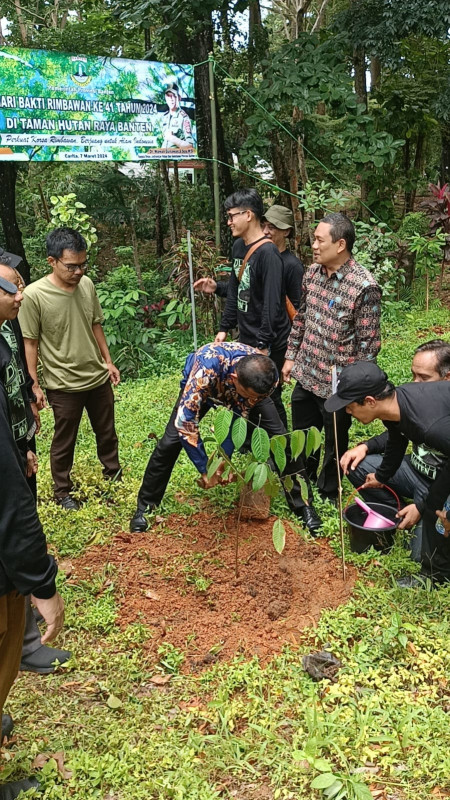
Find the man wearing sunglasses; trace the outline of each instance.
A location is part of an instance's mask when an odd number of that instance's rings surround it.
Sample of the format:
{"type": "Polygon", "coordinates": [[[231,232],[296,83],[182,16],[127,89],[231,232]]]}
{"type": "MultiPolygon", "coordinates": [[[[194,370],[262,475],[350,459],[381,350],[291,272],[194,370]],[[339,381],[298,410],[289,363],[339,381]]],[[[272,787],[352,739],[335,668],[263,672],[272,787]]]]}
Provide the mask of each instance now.
{"type": "Polygon", "coordinates": [[[38,378],[38,354],[42,363],[42,377],[48,400],[54,412],[55,429],[50,452],[55,501],[66,510],[78,510],[79,504],[71,494],[73,485],[70,477],[78,428],[85,407],[96,437],[98,455],[102,465],[105,478],[117,479],[121,471],[118,455],[118,443],[114,422],[114,399],[111,386],[120,383],[120,373],[111,360],[102,327],[103,315],[93,283],[85,274],[88,266],[86,241],[78,231],[70,228],[57,228],[47,235],[47,260],[52,269],[51,273],[26,287],[19,317],[25,343],[26,359],[39,409],[45,407],[45,397],[38,378]]]}

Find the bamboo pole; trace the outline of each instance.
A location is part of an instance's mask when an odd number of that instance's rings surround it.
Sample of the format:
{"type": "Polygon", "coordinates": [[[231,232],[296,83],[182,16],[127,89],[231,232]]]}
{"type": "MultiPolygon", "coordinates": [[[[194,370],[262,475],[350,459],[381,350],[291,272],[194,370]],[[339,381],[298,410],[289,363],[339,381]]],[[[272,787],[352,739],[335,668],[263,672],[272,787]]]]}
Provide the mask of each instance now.
{"type": "Polygon", "coordinates": [[[215,245],[220,252],[221,239],[220,228],[220,202],[219,183],[218,160],[217,130],[215,96],[214,69],[213,68],[214,62],[212,54],[209,54],[209,64],[208,62],[209,72],[210,104],[211,114],[212,157],[214,206],[215,216],[215,245]]]}

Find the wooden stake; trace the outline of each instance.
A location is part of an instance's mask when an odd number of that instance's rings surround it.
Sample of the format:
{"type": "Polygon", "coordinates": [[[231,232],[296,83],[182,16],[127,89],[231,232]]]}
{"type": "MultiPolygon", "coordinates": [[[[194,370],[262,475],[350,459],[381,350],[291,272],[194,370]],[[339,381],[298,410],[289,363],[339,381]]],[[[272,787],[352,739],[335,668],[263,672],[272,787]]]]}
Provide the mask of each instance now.
{"type": "Polygon", "coordinates": [[[342,573],[343,581],[346,581],[346,569],[345,556],[344,539],[343,522],[342,499],[342,486],[339,459],[338,445],[337,426],[337,421],[336,412],[333,412],[334,437],[335,441],[335,447],[338,483],[338,507],[340,530],[340,536],[342,555],[342,573]]]}

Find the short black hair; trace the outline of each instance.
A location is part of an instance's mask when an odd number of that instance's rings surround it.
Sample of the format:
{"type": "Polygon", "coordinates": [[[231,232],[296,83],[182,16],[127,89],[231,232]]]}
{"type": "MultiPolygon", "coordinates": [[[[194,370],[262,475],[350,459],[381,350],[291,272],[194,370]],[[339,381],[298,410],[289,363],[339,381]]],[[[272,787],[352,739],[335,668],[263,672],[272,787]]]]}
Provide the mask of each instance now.
{"type": "Polygon", "coordinates": [[[252,188],[239,190],[227,197],[224,203],[224,208],[226,212],[233,208],[247,209],[253,212],[258,220],[262,220],[264,213],[264,207],[262,199],[256,190],[252,188]]]}
{"type": "MultiPolygon", "coordinates": [[[[383,400],[387,399],[391,397],[395,394],[396,388],[394,384],[390,381],[387,381],[385,388],[378,394],[373,398],[376,400],[383,400]]],[[[356,401],[358,405],[364,405],[366,397],[364,397],[356,401]]]]}
{"type": "Polygon", "coordinates": [[[441,378],[445,378],[450,371],[450,343],[442,339],[434,339],[420,345],[414,350],[414,355],[421,352],[433,352],[436,354],[437,368],[441,378]]]}
{"type": "Polygon", "coordinates": [[[267,356],[256,354],[252,354],[244,357],[237,362],[236,369],[236,375],[240,383],[247,389],[251,389],[259,395],[268,395],[275,387],[279,378],[277,369],[273,361],[267,356]]]}
{"type": "Polygon", "coordinates": [[[349,253],[352,253],[353,246],[355,241],[355,229],[353,224],[347,215],[341,212],[333,212],[324,216],[320,221],[330,225],[330,234],[333,243],[343,238],[346,242],[346,246],[349,253]]]}
{"type": "Polygon", "coordinates": [[[87,250],[87,246],[86,241],[82,235],[75,229],[67,227],[53,229],[47,236],[46,240],[47,256],[55,258],[60,258],[65,249],[79,253],[87,250]]]}

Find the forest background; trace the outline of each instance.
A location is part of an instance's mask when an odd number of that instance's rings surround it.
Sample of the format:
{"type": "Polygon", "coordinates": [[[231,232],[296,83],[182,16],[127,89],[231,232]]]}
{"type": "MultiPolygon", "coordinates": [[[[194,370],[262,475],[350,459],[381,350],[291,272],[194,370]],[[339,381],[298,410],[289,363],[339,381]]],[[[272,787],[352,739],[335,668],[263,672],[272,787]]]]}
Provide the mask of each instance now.
{"type": "MultiPolygon", "coordinates": [[[[147,376],[175,366],[192,345],[185,230],[193,231],[194,276],[219,273],[230,253],[231,240],[222,218],[220,252],[214,247],[214,226],[211,109],[207,59],[212,57],[215,72],[218,160],[221,201],[238,186],[256,185],[266,204],[277,202],[293,209],[297,230],[290,246],[309,264],[309,243],[315,220],[330,210],[345,209],[358,223],[357,259],[372,269],[384,288],[384,316],[396,317],[414,304],[429,304],[429,287],[441,272],[436,288],[441,291],[450,231],[450,203],[447,185],[450,169],[450,72],[448,55],[450,15],[440,0],[405,4],[397,0],[276,0],[262,4],[258,0],[231,2],[176,0],[82,0],[3,0],[1,44],[88,54],[196,64],[196,105],[201,169],[194,170],[195,181],[171,161],[124,166],[117,163],[68,164],[0,162],[0,213],[5,249],[22,254],[25,279],[34,279],[46,273],[45,232],[56,224],[72,224],[91,236],[90,273],[96,283],[105,309],[107,340],[125,377],[147,376]]],[[[216,332],[218,307],[199,299],[200,338],[205,341],[216,332]]]]}

